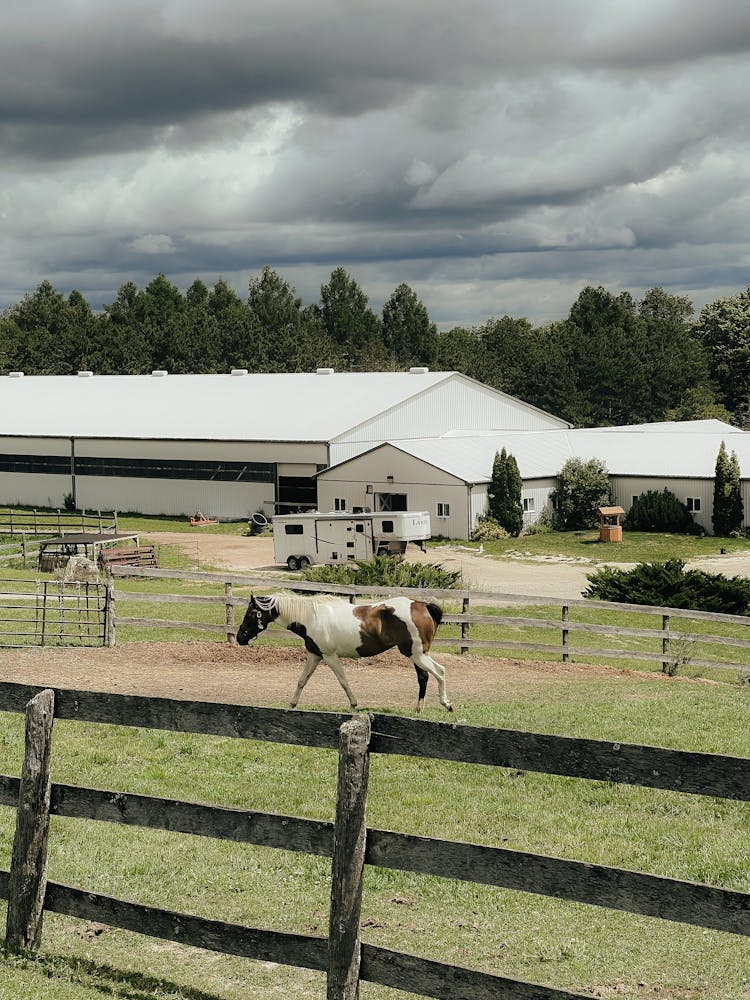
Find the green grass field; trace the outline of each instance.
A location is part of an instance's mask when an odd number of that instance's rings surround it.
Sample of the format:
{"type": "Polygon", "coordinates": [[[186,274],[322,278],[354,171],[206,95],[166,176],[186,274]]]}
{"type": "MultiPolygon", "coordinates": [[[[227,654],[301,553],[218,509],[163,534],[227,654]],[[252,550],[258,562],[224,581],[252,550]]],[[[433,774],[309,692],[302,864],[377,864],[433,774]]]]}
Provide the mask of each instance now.
{"type": "MultiPolygon", "coordinates": [[[[750,995],[750,946],[742,937],[469,883],[367,868],[362,937],[371,942],[441,960],[609,998],[679,1000],[746,1000],[750,995]]],[[[538,852],[750,891],[750,804],[488,767],[377,756],[372,759],[368,822],[373,827],[538,852]]],[[[85,821],[53,818],[50,845],[50,878],[148,903],[253,925],[325,936],[327,930],[330,861],[298,854],[85,821]]],[[[53,759],[53,780],[329,820],[333,819],[336,776],[335,752],[124,728],[57,723],[53,759]]],[[[200,952],[110,929],[98,933],[77,921],[49,914],[40,955],[3,962],[0,998],[93,1000],[102,996],[191,1000],[238,1000],[247,997],[325,997],[322,975],[200,952]]],[[[457,722],[660,745],[750,757],[750,692],[744,688],[691,681],[655,685],[624,674],[593,678],[543,675],[532,684],[509,685],[502,702],[462,704],[457,722]]],[[[0,717],[0,755],[5,773],[20,773],[22,717],[3,713],[0,717]]],[[[14,810],[0,808],[0,865],[9,866],[14,810]]],[[[404,995],[363,983],[361,996],[383,1000],[404,995]]],[[[445,719],[435,708],[426,716],[445,719]]]]}

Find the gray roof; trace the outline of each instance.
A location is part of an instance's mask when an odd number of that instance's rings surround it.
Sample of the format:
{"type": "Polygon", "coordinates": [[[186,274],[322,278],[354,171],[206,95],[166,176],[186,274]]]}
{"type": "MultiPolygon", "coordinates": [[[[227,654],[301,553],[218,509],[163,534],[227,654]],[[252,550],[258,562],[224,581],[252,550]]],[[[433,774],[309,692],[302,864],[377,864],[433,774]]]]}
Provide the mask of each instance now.
{"type": "Polygon", "coordinates": [[[729,453],[736,451],[743,479],[750,478],[750,434],[718,421],[688,421],[690,422],[638,425],[629,427],[476,433],[467,431],[453,431],[441,437],[390,441],[393,446],[468,483],[481,483],[490,481],[494,456],[503,448],[515,457],[523,480],[554,478],[569,458],[601,458],[611,475],[665,478],[714,478],[717,452],[723,440],[729,453]]]}
{"type": "Polygon", "coordinates": [[[0,379],[0,436],[160,439],[179,440],[327,441],[444,381],[463,377],[454,372],[431,372],[424,368],[408,372],[369,373],[333,373],[327,368],[317,373],[194,375],[153,374],[147,375],[9,376],[0,379]]]}

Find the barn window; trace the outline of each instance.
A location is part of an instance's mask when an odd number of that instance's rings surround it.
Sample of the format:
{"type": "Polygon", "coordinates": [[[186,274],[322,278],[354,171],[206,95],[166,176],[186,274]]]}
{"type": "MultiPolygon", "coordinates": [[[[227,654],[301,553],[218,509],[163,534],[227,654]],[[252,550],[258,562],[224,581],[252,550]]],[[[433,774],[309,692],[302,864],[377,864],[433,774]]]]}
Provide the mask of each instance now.
{"type": "Polygon", "coordinates": [[[347,502],[345,498],[335,497],[334,502],[333,511],[346,511],[347,507],[347,502]]]}
{"type": "Polygon", "coordinates": [[[531,497],[532,498],[523,498],[523,509],[524,513],[529,513],[535,511],[535,498],[531,497]]]}
{"type": "Polygon", "coordinates": [[[75,474],[82,476],[94,476],[200,480],[231,482],[275,482],[275,465],[271,463],[200,460],[196,461],[165,459],[115,458],[83,456],[75,458],[75,474]]]}
{"type": "Polygon", "coordinates": [[[688,511],[693,512],[700,512],[701,508],[701,499],[698,497],[688,497],[686,500],[686,504],[688,511]]]}
{"type": "Polygon", "coordinates": [[[291,523],[284,526],[285,534],[290,535],[302,535],[304,532],[304,526],[300,524],[291,523]]]}
{"type": "Polygon", "coordinates": [[[10,454],[1,454],[0,459],[0,471],[6,472],[56,474],[71,475],[71,460],[69,456],[53,456],[10,454]]]}
{"type": "Polygon", "coordinates": [[[437,517],[445,518],[450,517],[451,511],[449,502],[437,502],[436,507],[437,517]]]}

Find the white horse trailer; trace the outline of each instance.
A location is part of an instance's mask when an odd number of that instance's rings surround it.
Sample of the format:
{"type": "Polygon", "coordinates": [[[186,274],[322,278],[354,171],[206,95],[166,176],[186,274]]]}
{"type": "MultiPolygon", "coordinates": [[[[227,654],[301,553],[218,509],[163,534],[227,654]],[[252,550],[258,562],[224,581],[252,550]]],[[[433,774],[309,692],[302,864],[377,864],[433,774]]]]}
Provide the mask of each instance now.
{"type": "Polygon", "coordinates": [[[282,515],[272,517],[275,561],[286,564],[291,571],[314,564],[336,565],[354,561],[363,561],[382,554],[403,554],[410,541],[422,547],[422,542],[431,537],[430,513],[404,511],[371,513],[334,512],[324,513],[314,511],[305,513],[282,515]]]}

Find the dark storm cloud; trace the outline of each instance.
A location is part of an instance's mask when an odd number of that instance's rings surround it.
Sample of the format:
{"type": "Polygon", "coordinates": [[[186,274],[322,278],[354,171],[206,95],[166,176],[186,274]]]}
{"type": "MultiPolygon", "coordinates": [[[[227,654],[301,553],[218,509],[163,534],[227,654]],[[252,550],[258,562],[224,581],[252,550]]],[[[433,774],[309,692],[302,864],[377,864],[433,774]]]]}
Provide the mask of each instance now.
{"type": "Polygon", "coordinates": [[[543,320],[561,315],[586,282],[638,291],[659,284],[693,294],[698,303],[735,286],[750,256],[750,128],[745,96],[750,82],[750,8],[743,2],[572,0],[463,0],[378,0],[279,0],[273,5],[224,0],[135,0],[127,4],[5,0],[0,15],[0,306],[48,278],[60,287],[96,290],[95,306],[110,300],[124,280],[146,282],[159,270],[182,283],[226,275],[243,291],[251,274],[267,263],[290,275],[302,294],[314,297],[334,266],[350,267],[377,306],[401,280],[413,281],[440,323],[480,321],[493,313],[515,312],[543,320]]]}

